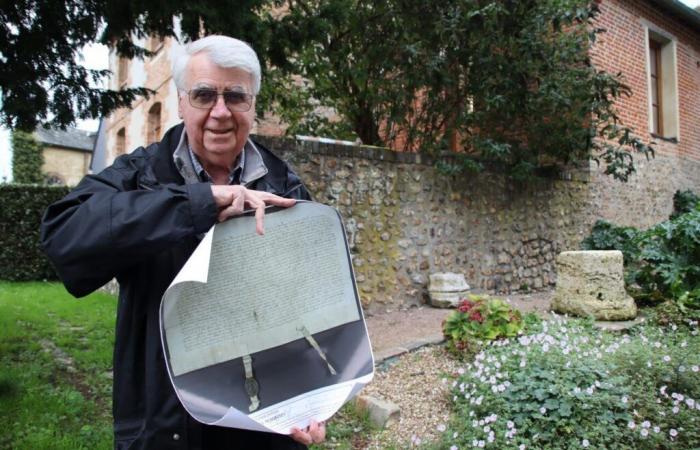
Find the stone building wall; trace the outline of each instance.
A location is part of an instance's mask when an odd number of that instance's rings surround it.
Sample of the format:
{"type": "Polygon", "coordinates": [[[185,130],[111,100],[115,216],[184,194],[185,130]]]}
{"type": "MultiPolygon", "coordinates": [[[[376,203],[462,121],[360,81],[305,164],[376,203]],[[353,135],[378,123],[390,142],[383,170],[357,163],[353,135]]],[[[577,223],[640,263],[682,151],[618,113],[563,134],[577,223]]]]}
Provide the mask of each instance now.
{"type": "Polygon", "coordinates": [[[53,176],[57,176],[65,185],[74,186],[79,182],[88,171],[90,162],[91,152],[72,149],[68,149],[50,146],[43,149],[43,154],[44,162],[42,166],[42,173],[53,176]]]}
{"type": "MultiPolygon", "coordinates": [[[[663,156],[642,165],[639,174],[625,185],[600,173],[594,163],[588,168],[566,174],[562,179],[542,179],[529,185],[515,184],[496,174],[484,173],[451,179],[437,173],[429,161],[421,160],[421,155],[395,152],[374,148],[303,142],[280,138],[258,137],[259,141],[287,160],[305,181],[315,200],[336,207],[343,216],[363,304],[369,312],[379,312],[423,303],[427,294],[427,278],[431,272],[447,271],[464,273],[469,284],[476,290],[505,293],[521,290],[551,288],[556,280],[554,258],[560,251],[576,249],[599,217],[631,225],[650,225],[667,218],[675,189],[693,189],[700,193],[699,175],[681,177],[672,175],[679,171],[680,162],[663,156]]],[[[692,168],[685,161],[685,173],[700,174],[699,163],[692,168]]]]}

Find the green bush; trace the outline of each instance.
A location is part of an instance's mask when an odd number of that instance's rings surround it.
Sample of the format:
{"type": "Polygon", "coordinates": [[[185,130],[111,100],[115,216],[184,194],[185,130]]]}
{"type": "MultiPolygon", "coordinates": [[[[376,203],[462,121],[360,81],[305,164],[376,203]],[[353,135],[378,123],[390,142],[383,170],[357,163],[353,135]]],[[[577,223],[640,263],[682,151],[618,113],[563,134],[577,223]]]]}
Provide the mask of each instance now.
{"type": "Polygon", "coordinates": [[[670,217],[672,219],[682,214],[693,211],[700,202],[700,198],[696,194],[689,190],[683,191],[679,191],[681,190],[675,192],[673,199],[673,211],[670,217]]]}
{"type": "Polygon", "coordinates": [[[0,185],[0,253],[0,279],[16,281],[31,280],[56,279],[56,273],[42,251],[39,244],[39,227],[43,213],[47,206],[65,196],[70,190],[65,187],[9,184],[0,185]]]}
{"type": "Polygon", "coordinates": [[[487,298],[476,296],[471,296],[466,299],[448,316],[443,324],[443,333],[447,339],[448,348],[458,353],[477,349],[479,341],[491,340],[503,337],[515,337],[524,326],[520,312],[514,309],[502,300],[495,298],[487,298]]]}
{"type": "Polygon", "coordinates": [[[638,242],[639,246],[638,260],[629,266],[628,280],[633,283],[630,287],[637,298],[654,300],[672,298],[678,302],[680,307],[692,316],[700,317],[700,204],[693,211],[679,215],[674,219],[663,222],[640,234],[638,242]]]}
{"type": "Polygon", "coordinates": [[[625,263],[636,260],[639,252],[638,248],[635,241],[639,234],[639,230],[633,227],[620,227],[604,220],[598,220],[594,225],[590,235],[583,240],[581,246],[585,250],[617,250],[622,251],[625,263]]]}

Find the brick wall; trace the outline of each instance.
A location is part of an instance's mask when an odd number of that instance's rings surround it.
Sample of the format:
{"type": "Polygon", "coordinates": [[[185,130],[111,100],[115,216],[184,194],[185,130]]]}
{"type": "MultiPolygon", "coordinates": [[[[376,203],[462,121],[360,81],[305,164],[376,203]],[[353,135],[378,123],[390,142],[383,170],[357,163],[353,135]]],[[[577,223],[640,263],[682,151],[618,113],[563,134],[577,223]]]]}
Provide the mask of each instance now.
{"type": "Polygon", "coordinates": [[[649,112],[647,58],[645,27],[651,26],[673,37],[676,42],[678,101],[680,121],[680,137],[678,143],[667,142],[656,139],[659,151],[664,154],[675,156],[682,156],[700,162],[700,30],[694,30],[688,25],[657,7],[647,0],[605,0],[600,3],[601,12],[597,24],[608,31],[600,36],[592,52],[594,64],[599,68],[612,73],[621,72],[625,81],[632,90],[632,96],[618,101],[618,109],[623,122],[634,129],[644,140],[653,139],[649,131],[649,112]]]}

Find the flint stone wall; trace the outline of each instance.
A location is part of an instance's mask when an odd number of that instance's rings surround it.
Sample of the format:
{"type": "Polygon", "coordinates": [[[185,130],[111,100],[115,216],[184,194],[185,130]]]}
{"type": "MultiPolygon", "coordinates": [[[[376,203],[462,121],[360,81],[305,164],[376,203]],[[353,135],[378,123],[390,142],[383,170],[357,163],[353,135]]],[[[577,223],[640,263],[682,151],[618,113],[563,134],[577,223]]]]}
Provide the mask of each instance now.
{"type": "Polygon", "coordinates": [[[371,314],[426,303],[428,275],[435,272],[462,272],[473,290],[502,293],[553,288],[556,280],[555,259],[558,252],[577,249],[597,219],[602,218],[621,224],[647,227],[667,218],[672,208],[672,196],[676,189],[700,190],[700,163],[662,154],[650,162],[640,161],[639,173],[626,185],[602,174],[594,163],[556,179],[544,178],[526,185],[514,183],[492,172],[452,177],[441,176],[422,154],[396,152],[370,147],[360,147],[260,136],[258,140],[288,161],[305,182],[315,200],[338,208],[344,219],[363,305],[371,314]]]}

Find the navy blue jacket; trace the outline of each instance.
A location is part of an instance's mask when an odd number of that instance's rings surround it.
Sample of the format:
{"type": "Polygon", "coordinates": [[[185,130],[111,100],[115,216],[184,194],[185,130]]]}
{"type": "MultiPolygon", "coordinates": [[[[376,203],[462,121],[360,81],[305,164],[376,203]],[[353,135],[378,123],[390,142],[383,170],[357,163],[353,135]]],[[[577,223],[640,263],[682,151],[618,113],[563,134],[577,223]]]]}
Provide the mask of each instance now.
{"type": "MultiPolygon", "coordinates": [[[[168,377],[159,332],[159,305],[164,292],[199,243],[198,237],[216,223],[218,211],[208,183],[186,184],[174,164],[173,155],[184,127],[180,124],[168,131],[160,142],[119,157],[114,163],[99,174],[86,176],[72,192],[46,209],[41,228],[42,245],[69,292],[77,297],[86,296],[115,277],[120,284],[113,365],[114,373],[113,403],[115,448],[160,450],[191,449],[305,448],[285,436],[206,426],[193,420],[179,402],[168,377]]],[[[268,170],[267,174],[246,187],[299,199],[310,199],[309,193],[287,164],[257,143],[268,170]]]]}

